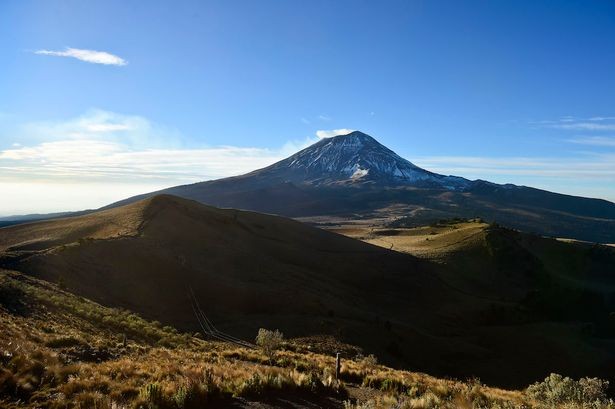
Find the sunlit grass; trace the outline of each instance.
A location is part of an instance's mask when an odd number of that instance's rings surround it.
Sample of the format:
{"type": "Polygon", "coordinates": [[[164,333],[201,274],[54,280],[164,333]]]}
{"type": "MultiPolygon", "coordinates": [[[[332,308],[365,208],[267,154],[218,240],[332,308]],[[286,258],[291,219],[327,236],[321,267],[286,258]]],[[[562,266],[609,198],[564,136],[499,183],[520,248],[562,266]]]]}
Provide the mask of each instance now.
{"type": "Polygon", "coordinates": [[[339,380],[335,378],[335,357],[331,354],[310,351],[309,340],[281,341],[275,351],[252,349],[205,341],[149,321],[127,312],[107,308],[59,290],[55,286],[12,273],[0,273],[0,408],[170,408],[174,409],[202,407],[209,402],[231,400],[237,397],[257,401],[280,395],[328,396],[344,408],[565,408],[614,408],[597,390],[604,385],[595,380],[578,382],[555,376],[549,382],[533,386],[527,391],[510,391],[489,387],[477,380],[461,381],[436,378],[425,374],[391,369],[378,363],[374,356],[347,356],[343,361],[339,380]],[[350,391],[358,388],[368,392],[369,399],[357,401],[350,391]]]}

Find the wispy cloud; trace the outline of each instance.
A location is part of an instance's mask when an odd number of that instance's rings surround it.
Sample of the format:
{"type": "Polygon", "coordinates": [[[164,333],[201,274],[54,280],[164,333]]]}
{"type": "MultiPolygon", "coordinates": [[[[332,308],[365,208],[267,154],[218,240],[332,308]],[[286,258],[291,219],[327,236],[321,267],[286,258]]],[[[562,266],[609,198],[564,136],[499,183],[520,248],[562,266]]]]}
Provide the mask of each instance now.
{"type": "Polygon", "coordinates": [[[79,116],[68,120],[33,122],[22,124],[19,137],[23,138],[19,142],[23,145],[31,145],[35,143],[58,141],[72,139],[102,139],[129,145],[134,148],[178,146],[182,137],[177,130],[154,123],[144,117],[136,115],[126,115],[98,109],[92,109],[79,116]]]}
{"type": "MultiPolygon", "coordinates": [[[[19,213],[26,211],[52,211],[101,206],[124,197],[175,185],[241,174],[273,163],[322,138],[351,133],[352,129],[318,130],[315,137],[293,140],[278,148],[268,148],[244,146],[200,146],[186,145],[184,138],[179,131],[159,125],[142,116],[121,114],[99,110],[91,110],[78,117],[62,121],[29,123],[17,128],[14,134],[6,135],[6,145],[0,148],[0,188],[10,199],[0,201],[0,214],[19,213]],[[41,192],[38,196],[31,192],[41,192]]],[[[575,194],[583,194],[615,200],[615,153],[607,154],[603,153],[580,153],[572,157],[512,157],[436,156],[408,158],[417,165],[438,173],[459,175],[473,179],[479,178],[501,183],[508,182],[533,186],[575,194]]],[[[615,146],[615,137],[591,134],[569,140],[578,144],[602,146],[615,146]]]]}
{"type": "Polygon", "coordinates": [[[82,116],[64,121],[26,124],[21,130],[31,138],[31,142],[22,141],[0,151],[0,180],[49,179],[60,178],[86,181],[116,179],[123,182],[150,180],[164,180],[170,183],[185,183],[240,174],[268,165],[314,142],[316,138],[308,138],[298,141],[290,141],[278,149],[251,147],[223,146],[183,147],[181,135],[176,131],[164,128],[140,116],[123,115],[101,110],[92,110],[82,116]]]}
{"type": "Polygon", "coordinates": [[[615,124],[608,124],[592,122],[575,122],[571,123],[567,123],[555,124],[551,125],[551,127],[560,129],[573,130],[598,131],[615,131],[615,124]]]}
{"type": "Polygon", "coordinates": [[[352,129],[341,128],[343,129],[325,130],[320,130],[316,131],[316,136],[321,139],[326,138],[328,138],[340,135],[345,135],[355,131],[352,129]]]}
{"type": "Polygon", "coordinates": [[[116,55],[103,51],[90,50],[86,49],[67,48],[61,51],[51,50],[46,50],[44,49],[35,51],[35,54],[62,57],[68,57],[77,59],[85,62],[98,64],[119,66],[123,66],[129,64],[126,60],[116,55]]]}
{"type": "Polygon", "coordinates": [[[615,130],[615,116],[597,116],[586,118],[580,118],[568,116],[553,120],[545,120],[532,122],[532,123],[541,127],[553,128],[557,129],[568,130],[597,131],[611,131],[615,130]]]}
{"type": "Polygon", "coordinates": [[[591,121],[608,121],[615,120],[615,116],[594,116],[596,117],[587,118],[591,121]]]}
{"type": "Polygon", "coordinates": [[[26,123],[18,127],[4,148],[0,147],[0,191],[6,193],[0,203],[0,215],[73,210],[98,207],[126,197],[180,184],[191,183],[241,174],[269,165],[317,141],[316,137],[291,140],[279,148],[267,148],[244,146],[186,146],[182,135],[178,131],[161,126],[141,116],[120,114],[101,110],[91,110],[78,117],[62,121],[26,123]]]}
{"type": "Polygon", "coordinates": [[[508,178],[508,182],[514,183],[516,176],[524,176],[536,178],[555,178],[569,181],[571,186],[575,186],[578,179],[589,179],[615,182],[615,154],[587,154],[582,157],[572,158],[550,157],[501,157],[497,158],[489,157],[461,156],[435,156],[414,158],[412,163],[438,173],[459,175],[470,178],[478,178],[490,180],[497,176],[504,176],[508,178]]]}
{"type": "Polygon", "coordinates": [[[223,146],[219,147],[187,149],[134,149],[127,145],[99,140],[83,139],[42,143],[38,145],[0,151],[0,169],[4,180],[28,179],[65,180],[88,182],[116,180],[120,182],[166,181],[170,183],[186,183],[241,174],[268,165],[283,157],[279,152],[260,148],[223,146]]]}
{"type": "Polygon", "coordinates": [[[327,122],[332,120],[333,118],[325,114],[321,114],[317,117],[322,121],[326,121],[327,122]]]}
{"type": "Polygon", "coordinates": [[[603,154],[588,153],[575,157],[491,157],[469,156],[435,156],[411,158],[412,162],[419,166],[441,174],[462,176],[471,179],[481,179],[499,183],[511,183],[530,186],[563,193],[582,196],[603,198],[615,202],[615,154],[603,154]]]}
{"type": "MultiPolygon", "coordinates": [[[[14,185],[31,186],[37,183],[46,186],[59,185],[56,195],[60,195],[65,186],[90,186],[94,184],[115,184],[123,186],[119,191],[127,191],[126,185],[133,186],[136,194],[148,185],[152,191],[162,187],[213,179],[242,174],[271,164],[317,141],[316,137],[291,140],[277,149],[245,146],[184,146],[183,137],[178,131],[163,127],[140,116],[124,115],[102,110],[91,110],[81,116],[63,121],[30,123],[24,124],[12,139],[13,143],[0,150],[0,186],[14,185]]],[[[112,191],[105,195],[100,191],[98,196],[111,199],[117,194],[112,191]]],[[[0,201],[0,213],[7,213],[7,202],[0,201]]],[[[22,200],[30,195],[24,190],[22,200]]],[[[105,205],[104,199],[100,199],[99,205],[105,205]]],[[[46,211],[59,209],[40,209],[46,211]]]]}
{"type": "Polygon", "coordinates": [[[611,137],[595,136],[586,136],[567,140],[570,142],[575,144],[595,146],[608,147],[615,147],[615,136],[611,137]]]}

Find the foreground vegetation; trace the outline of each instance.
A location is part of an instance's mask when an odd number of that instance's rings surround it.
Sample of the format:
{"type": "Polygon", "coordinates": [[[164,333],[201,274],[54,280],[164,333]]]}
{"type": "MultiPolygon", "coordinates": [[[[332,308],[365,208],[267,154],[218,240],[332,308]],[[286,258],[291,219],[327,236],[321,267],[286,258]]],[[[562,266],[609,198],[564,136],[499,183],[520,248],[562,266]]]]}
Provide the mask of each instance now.
{"type": "Polygon", "coordinates": [[[63,408],[195,408],[233,402],[236,406],[251,407],[256,402],[265,402],[274,407],[279,397],[297,397],[321,407],[362,408],[615,408],[604,393],[609,384],[598,379],[574,380],[555,375],[522,391],[510,391],[484,386],[479,380],[462,381],[439,379],[424,374],[390,369],[378,364],[376,357],[360,355],[355,348],[341,344],[328,337],[285,341],[280,332],[261,331],[257,339],[260,349],[252,349],[208,341],[144,319],[125,311],[110,309],[62,291],[55,286],[13,272],[0,272],[0,407],[63,408]],[[339,380],[335,379],[335,351],[340,351],[344,357],[339,380]]]}

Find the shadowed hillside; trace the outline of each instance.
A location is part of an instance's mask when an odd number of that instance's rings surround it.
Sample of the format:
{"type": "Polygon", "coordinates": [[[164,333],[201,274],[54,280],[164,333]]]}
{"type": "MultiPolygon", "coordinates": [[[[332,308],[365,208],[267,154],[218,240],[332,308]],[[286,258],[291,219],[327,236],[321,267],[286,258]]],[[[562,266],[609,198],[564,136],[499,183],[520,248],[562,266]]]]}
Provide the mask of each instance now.
{"type": "Polygon", "coordinates": [[[261,350],[202,340],[199,336],[178,332],[175,328],[146,320],[129,311],[108,308],[61,290],[55,285],[14,272],[0,269],[0,406],[7,409],[26,408],[75,409],[79,408],[124,409],[132,408],[191,409],[206,407],[223,407],[265,409],[280,408],[304,408],[387,409],[392,407],[457,409],[461,407],[493,409],[506,408],[584,408],[609,409],[614,407],[605,397],[605,383],[596,379],[583,379],[578,382],[551,374],[548,380],[519,391],[505,390],[489,387],[476,380],[462,381],[436,378],[423,373],[395,370],[378,363],[375,357],[361,355],[358,348],[337,342],[328,337],[284,339],[272,356],[261,350]],[[335,359],[331,351],[341,352],[342,360],[339,380],[334,378],[335,359]]]}
{"type": "Polygon", "coordinates": [[[379,228],[360,226],[332,226],[330,230],[373,244],[434,262],[440,275],[455,286],[474,293],[480,292],[485,296],[500,296],[514,299],[515,288],[519,290],[521,295],[526,295],[527,289],[533,287],[538,291],[552,285],[557,285],[595,293],[605,310],[615,309],[615,252],[612,247],[581,242],[559,240],[528,234],[475,220],[446,220],[427,226],[408,228],[389,227],[379,228]]]}
{"type": "Polygon", "coordinates": [[[563,241],[527,234],[478,221],[452,220],[416,228],[379,228],[355,226],[332,227],[331,230],[386,248],[413,255],[434,262],[438,276],[445,282],[461,292],[468,293],[492,302],[491,310],[483,313],[485,321],[492,323],[526,323],[542,321],[562,322],[575,321],[587,323],[585,332],[605,338],[612,338],[615,334],[615,321],[612,313],[615,309],[615,251],[611,247],[586,243],[563,241]]]}
{"type": "MultiPolygon", "coordinates": [[[[614,361],[609,332],[600,338],[587,330],[586,313],[575,318],[567,312],[558,317],[548,310],[559,293],[549,293],[545,307],[527,300],[546,288],[540,270],[523,271],[488,268],[491,262],[480,249],[475,254],[462,249],[450,253],[463,258],[442,263],[388,250],[284,218],[234,210],[221,210],[176,197],[162,195],[122,207],[79,217],[0,228],[1,259],[4,266],[55,282],[70,291],[109,306],[121,307],[191,332],[199,328],[188,295],[192,290],[207,315],[219,329],[238,337],[250,338],[259,327],[280,328],[289,336],[328,334],[377,354],[384,362],[435,374],[461,377],[480,376],[484,381],[502,385],[522,385],[540,379],[553,371],[576,376],[603,375],[614,361]],[[511,370],[500,371],[502,364],[511,370]]],[[[497,254],[517,259],[516,249],[495,243],[497,254]]],[[[463,242],[462,236],[449,241],[463,242]]]]}
{"type": "MultiPolygon", "coordinates": [[[[158,196],[128,206],[80,217],[11,227],[0,230],[5,265],[60,284],[72,291],[108,305],[123,307],[186,329],[196,329],[197,325],[188,296],[189,290],[193,290],[204,309],[217,326],[240,336],[250,336],[261,326],[284,328],[289,335],[301,335],[326,332],[353,339],[361,338],[367,329],[374,337],[386,321],[411,319],[416,326],[429,327],[440,321],[435,315],[437,310],[450,307],[435,305],[430,294],[444,292],[454,304],[455,296],[430,275],[428,264],[410,256],[386,250],[283,218],[233,210],[221,210],[171,196],[158,196]],[[425,314],[426,305],[432,305],[434,313],[425,314]]],[[[384,349],[389,340],[366,336],[368,344],[377,349],[384,349]]],[[[427,342],[426,335],[417,335],[416,341],[427,342]]]]}

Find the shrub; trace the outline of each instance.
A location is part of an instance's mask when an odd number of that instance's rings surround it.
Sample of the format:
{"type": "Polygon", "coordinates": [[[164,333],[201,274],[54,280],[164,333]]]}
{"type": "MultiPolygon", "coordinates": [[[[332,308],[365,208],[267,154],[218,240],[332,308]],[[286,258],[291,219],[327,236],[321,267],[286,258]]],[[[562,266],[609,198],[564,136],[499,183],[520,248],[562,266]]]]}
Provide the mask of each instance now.
{"type": "Polygon", "coordinates": [[[602,402],[606,401],[606,391],[610,382],[597,378],[581,378],[579,381],[553,373],[542,382],[538,382],[527,387],[527,394],[538,401],[551,405],[567,403],[576,403],[581,404],[585,403],[602,402]]]}
{"type": "Polygon", "coordinates": [[[271,359],[275,353],[275,351],[279,349],[282,344],[283,340],[283,333],[278,330],[273,331],[261,328],[258,332],[256,339],[256,343],[269,358],[271,359]]]}
{"type": "Polygon", "coordinates": [[[240,386],[237,391],[237,395],[242,396],[256,396],[261,395],[268,389],[275,389],[278,385],[278,379],[276,376],[269,374],[264,376],[258,373],[254,373],[251,377],[245,380],[240,386]]]}
{"type": "Polygon", "coordinates": [[[173,400],[176,406],[181,409],[201,408],[205,402],[206,403],[209,396],[207,388],[204,384],[199,382],[189,381],[178,389],[173,396],[173,400]]]}
{"type": "Polygon", "coordinates": [[[364,365],[371,369],[371,368],[375,367],[378,363],[378,360],[376,356],[372,354],[362,358],[361,361],[364,365]]]}
{"type": "Polygon", "coordinates": [[[143,388],[140,393],[141,399],[146,403],[145,407],[153,409],[164,408],[170,406],[162,389],[160,385],[156,383],[150,383],[143,388]]]}
{"type": "Polygon", "coordinates": [[[316,393],[323,390],[325,386],[319,376],[314,372],[310,372],[307,377],[302,380],[301,385],[303,388],[308,390],[314,393],[316,393]]]}
{"type": "Polygon", "coordinates": [[[400,393],[406,390],[406,388],[403,382],[399,380],[395,379],[384,379],[381,384],[380,386],[380,390],[382,391],[389,392],[396,392],[400,393]]]}

